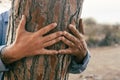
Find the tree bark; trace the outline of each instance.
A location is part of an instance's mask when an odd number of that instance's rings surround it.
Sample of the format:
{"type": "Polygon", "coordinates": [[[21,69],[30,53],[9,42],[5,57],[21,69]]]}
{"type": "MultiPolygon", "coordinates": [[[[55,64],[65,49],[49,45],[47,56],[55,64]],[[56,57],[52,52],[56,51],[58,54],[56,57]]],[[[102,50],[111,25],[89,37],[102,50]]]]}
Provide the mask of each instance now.
{"type": "MultiPolygon", "coordinates": [[[[53,22],[57,22],[57,28],[50,32],[51,33],[61,30],[67,30],[67,26],[71,23],[75,25],[76,25],[77,29],[79,29],[79,20],[81,16],[81,12],[82,8],[83,0],[13,0],[12,2],[12,6],[11,15],[9,21],[8,31],[7,34],[6,41],[8,45],[12,43],[14,41],[16,33],[16,28],[17,28],[22,15],[22,14],[26,15],[27,19],[26,28],[26,30],[30,32],[34,32],[49,24],[53,22]],[[36,27],[36,25],[39,25],[39,27],[36,27]]],[[[58,54],[60,55],[53,55],[51,56],[47,55],[43,55],[31,57],[27,57],[15,62],[9,66],[10,70],[7,72],[5,72],[4,80],[68,80],[68,71],[69,65],[71,61],[71,55],[62,55],[58,54]]],[[[57,44],[48,48],[49,49],[54,49],[58,50],[59,49],[66,48],[66,46],[61,42],[57,44]]]]}

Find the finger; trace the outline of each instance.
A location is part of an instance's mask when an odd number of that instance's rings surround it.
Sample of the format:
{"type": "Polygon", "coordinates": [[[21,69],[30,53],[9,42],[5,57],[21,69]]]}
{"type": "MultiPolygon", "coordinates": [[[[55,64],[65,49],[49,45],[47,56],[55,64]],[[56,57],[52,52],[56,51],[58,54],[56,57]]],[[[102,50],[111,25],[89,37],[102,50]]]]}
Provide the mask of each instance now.
{"type": "Polygon", "coordinates": [[[18,26],[18,31],[24,31],[25,29],[26,19],[25,15],[22,15],[22,18],[18,26]]]}
{"type": "Polygon", "coordinates": [[[63,32],[59,31],[48,35],[44,37],[43,38],[43,42],[47,42],[56,38],[60,37],[62,34],[62,33],[63,32]]]}
{"type": "Polygon", "coordinates": [[[67,45],[70,47],[75,47],[75,44],[64,37],[62,37],[62,41],[67,45]]]}
{"type": "Polygon", "coordinates": [[[55,23],[53,23],[51,24],[47,26],[46,26],[35,33],[39,36],[42,35],[43,35],[47,33],[56,27],[58,25],[55,23]]]}
{"type": "Polygon", "coordinates": [[[77,38],[82,39],[83,37],[84,36],[80,33],[79,32],[75,27],[76,26],[74,26],[71,24],[70,23],[69,28],[72,32],[77,38]]]}
{"type": "Polygon", "coordinates": [[[82,21],[82,19],[80,19],[79,22],[79,32],[83,34],[84,36],[84,29],[82,21]]]}
{"type": "Polygon", "coordinates": [[[60,41],[61,39],[61,37],[59,37],[55,39],[50,41],[43,44],[44,47],[47,47],[52,45],[60,41]]]}
{"type": "Polygon", "coordinates": [[[64,36],[69,40],[76,44],[79,42],[78,39],[71,34],[65,31],[63,32],[63,36],[64,36]]]}
{"type": "Polygon", "coordinates": [[[74,52],[70,49],[62,49],[64,50],[59,50],[58,53],[61,54],[72,54],[74,52]]]}

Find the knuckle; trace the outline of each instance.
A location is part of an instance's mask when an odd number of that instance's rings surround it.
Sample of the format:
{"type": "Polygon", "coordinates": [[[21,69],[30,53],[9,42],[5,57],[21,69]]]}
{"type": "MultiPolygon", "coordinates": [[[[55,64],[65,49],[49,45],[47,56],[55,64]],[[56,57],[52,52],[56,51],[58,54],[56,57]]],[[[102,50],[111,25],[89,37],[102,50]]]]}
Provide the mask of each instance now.
{"type": "Polygon", "coordinates": [[[58,36],[60,35],[60,32],[56,32],[55,35],[58,36]]]}
{"type": "Polygon", "coordinates": [[[46,56],[47,55],[51,52],[47,53],[49,52],[45,52],[46,56]]]}
{"type": "Polygon", "coordinates": [[[58,35],[62,35],[62,31],[58,31],[57,34],[58,35]]]}
{"type": "Polygon", "coordinates": [[[76,39],[78,38],[73,38],[77,44],[78,43],[82,40],[76,39]]]}
{"type": "Polygon", "coordinates": [[[65,50],[61,50],[60,53],[65,53],[65,50]]]}
{"type": "Polygon", "coordinates": [[[54,37],[52,36],[48,36],[47,39],[52,39],[54,37]]]}
{"type": "Polygon", "coordinates": [[[81,38],[84,38],[84,35],[80,33],[79,34],[81,38]]]}
{"type": "Polygon", "coordinates": [[[71,42],[71,46],[74,46],[73,42],[72,44],[71,42]]]}
{"type": "Polygon", "coordinates": [[[45,40],[52,40],[50,39],[54,36],[49,35],[42,38],[45,40]]]}
{"type": "Polygon", "coordinates": [[[45,33],[49,31],[47,30],[50,28],[43,28],[42,30],[41,28],[41,33],[45,33]]]}
{"type": "Polygon", "coordinates": [[[68,32],[64,31],[63,34],[66,35],[67,33],[68,32]]]}
{"type": "Polygon", "coordinates": [[[77,42],[75,43],[79,42],[79,40],[73,37],[74,42],[77,42]]]}
{"type": "Polygon", "coordinates": [[[43,47],[49,46],[54,43],[45,43],[44,45],[43,43],[43,47]]]}
{"type": "Polygon", "coordinates": [[[49,27],[45,27],[41,29],[40,32],[41,33],[45,33],[49,31],[49,27]]]}
{"type": "Polygon", "coordinates": [[[62,40],[62,37],[57,38],[60,40],[62,40]]]}
{"type": "Polygon", "coordinates": [[[60,37],[55,40],[58,41],[62,39],[60,37]]]}
{"type": "Polygon", "coordinates": [[[60,38],[64,41],[65,41],[65,38],[63,37],[60,38]]]}
{"type": "Polygon", "coordinates": [[[52,40],[51,43],[54,43],[58,41],[58,39],[54,40],[52,40]]]}
{"type": "Polygon", "coordinates": [[[62,37],[58,37],[57,40],[62,40],[62,37]]]}

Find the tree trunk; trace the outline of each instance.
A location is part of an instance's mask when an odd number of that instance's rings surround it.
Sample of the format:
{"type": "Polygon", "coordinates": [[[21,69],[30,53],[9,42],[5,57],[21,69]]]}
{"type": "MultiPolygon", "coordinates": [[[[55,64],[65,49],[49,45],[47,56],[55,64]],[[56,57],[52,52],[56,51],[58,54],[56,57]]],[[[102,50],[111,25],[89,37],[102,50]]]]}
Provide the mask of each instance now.
{"type": "MultiPolygon", "coordinates": [[[[57,22],[57,28],[50,32],[51,33],[61,30],[67,30],[67,26],[71,23],[76,25],[77,29],[79,25],[79,19],[80,19],[83,1],[84,0],[13,0],[12,3],[12,8],[11,15],[9,21],[9,25],[6,40],[8,45],[12,43],[14,41],[16,33],[16,28],[17,28],[22,15],[23,14],[25,14],[27,18],[26,29],[27,31],[32,32],[36,31],[45,26],[53,22],[57,22]],[[36,27],[36,25],[41,25],[38,27],[36,27]]],[[[16,62],[15,62],[8,67],[10,67],[10,71],[5,73],[4,79],[7,80],[68,80],[68,68],[71,61],[71,56],[69,55],[62,55],[58,54],[60,55],[53,55],[51,56],[47,55],[43,55],[31,57],[24,58],[16,62]]],[[[49,49],[59,49],[66,48],[66,46],[61,42],[57,44],[48,48],[49,49]]]]}

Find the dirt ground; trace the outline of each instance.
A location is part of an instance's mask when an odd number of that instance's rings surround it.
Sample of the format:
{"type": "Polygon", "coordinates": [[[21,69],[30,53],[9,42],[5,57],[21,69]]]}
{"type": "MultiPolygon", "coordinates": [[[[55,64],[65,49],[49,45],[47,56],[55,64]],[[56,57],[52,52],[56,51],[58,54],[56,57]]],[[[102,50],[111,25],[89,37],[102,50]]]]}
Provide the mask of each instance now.
{"type": "Polygon", "coordinates": [[[81,74],[77,74],[77,75],[70,74],[69,80],[120,80],[120,46],[115,46],[117,47],[113,46],[115,47],[106,47],[98,48],[90,49],[91,53],[91,57],[90,62],[88,65],[87,69],[81,74]]]}

